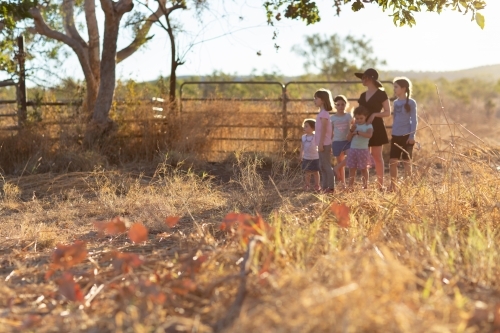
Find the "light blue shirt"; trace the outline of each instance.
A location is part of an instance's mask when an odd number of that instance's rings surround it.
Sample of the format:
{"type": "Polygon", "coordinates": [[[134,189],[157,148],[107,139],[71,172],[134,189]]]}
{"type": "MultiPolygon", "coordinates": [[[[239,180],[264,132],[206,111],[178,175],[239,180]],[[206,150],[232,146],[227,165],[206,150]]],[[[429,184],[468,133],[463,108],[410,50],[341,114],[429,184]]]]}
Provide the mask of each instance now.
{"type": "Polygon", "coordinates": [[[393,116],[392,135],[399,136],[410,135],[409,138],[414,139],[417,126],[417,105],[415,100],[409,98],[408,105],[410,106],[410,110],[408,113],[405,108],[406,99],[400,100],[399,99],[394,101],[393,116]]]}
{"type": "MultiPolygon", "coordinates": [[[[354,135],[351,141],[350,149],[368,149],[368,146],[370,138],[366,138],[359,135],[354,135]]],[[[370,129],[374,129],[373,128],[372,124],[366,124],[360,125],[356,124],[356,131],[362,132],[366,132],[370,129]]]]}

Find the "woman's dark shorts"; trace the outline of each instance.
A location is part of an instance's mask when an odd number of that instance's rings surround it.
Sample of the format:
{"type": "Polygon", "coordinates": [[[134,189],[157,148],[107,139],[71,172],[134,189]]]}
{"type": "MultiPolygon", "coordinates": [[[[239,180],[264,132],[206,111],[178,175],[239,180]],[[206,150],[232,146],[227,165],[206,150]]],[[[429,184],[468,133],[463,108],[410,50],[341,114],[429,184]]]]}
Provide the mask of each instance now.
{"type": "Polygon", "coordinates": [[[320,171],[319,163],[319,159],[311,160],[302,159],[302,170],[304,171],[313,172],[320,171]]]}
{"type": "Polygon", "coordinates": [[[409,139],[409,135],[405,135],[403,136],[392,136],[391,142],[390,157],[392,159],[398,159],[409,160],[412,158],[413,144],[407,144],[407,140],[409,139]],[[400,147],[401,147],[406,151],[403,151],[400,147]],[[401,146],[399,147],[397,145],[401,146]]]}

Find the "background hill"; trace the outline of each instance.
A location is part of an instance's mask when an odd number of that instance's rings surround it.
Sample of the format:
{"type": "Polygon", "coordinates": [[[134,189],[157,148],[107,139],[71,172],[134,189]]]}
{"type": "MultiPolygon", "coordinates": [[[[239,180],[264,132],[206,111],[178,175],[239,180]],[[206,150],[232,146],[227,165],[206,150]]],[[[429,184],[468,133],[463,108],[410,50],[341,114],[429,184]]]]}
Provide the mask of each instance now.
{"type": "Polygon", "coordinates": [[[383,72],[381,76],[385,78],[403,75],[409,77],[410,79],[417,80],[425,79],[434,80],[442,78],[446,79],[450,81],[467,78],[471,78],[480,79],[488,81],[496,81],[500,80],[500,63],[495,65],[491,65],[472,68],[454,71],[420,72],[412,71],[408,72],[396,71],[389,71],[383,72]]]}

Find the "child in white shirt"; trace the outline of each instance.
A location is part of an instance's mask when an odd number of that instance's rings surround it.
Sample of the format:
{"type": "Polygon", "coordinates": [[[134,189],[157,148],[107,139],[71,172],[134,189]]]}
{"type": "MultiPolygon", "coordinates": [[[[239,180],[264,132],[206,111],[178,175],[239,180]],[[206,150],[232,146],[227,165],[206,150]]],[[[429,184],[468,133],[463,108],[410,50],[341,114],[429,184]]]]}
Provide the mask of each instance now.
{"type": "Polygon", "coordinates": [[[300,155],[302,163],[302,169],[305,175],[305,190],[309,190],[310,186],[311,174],[314,179],[314,189],[317,191],[321,190],[320,184],[319,165],[319,157],[318,150],[317,146],[315,142],[315,136],[314,132],[316,123],[314,119],[306,119],[303,123],[304,134],[302,138],[301,148],[300,155]]]}

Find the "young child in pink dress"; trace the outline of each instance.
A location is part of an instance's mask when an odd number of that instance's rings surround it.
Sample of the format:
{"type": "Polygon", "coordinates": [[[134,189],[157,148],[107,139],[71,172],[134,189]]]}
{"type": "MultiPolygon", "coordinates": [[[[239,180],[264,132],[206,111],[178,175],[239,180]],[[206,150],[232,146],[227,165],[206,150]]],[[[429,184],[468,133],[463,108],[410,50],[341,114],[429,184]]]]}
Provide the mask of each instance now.
{"type": "Polygon", "coordinates": [[[370,112],[363,106],[359,106],[353,111],[355,122],[351,128],[347,138],[351,141],[349,153],[347,156],[346,165],[349,169],[349,188],[353,188],[355,178],[357,170],[361,170],[363,184],[363,188],[366,189],[368,185],[368,168],[374,165],[374,161],[368,146],[369,140],[372,136],[373,132],[373,125],[365,123],[370,112]]]}

